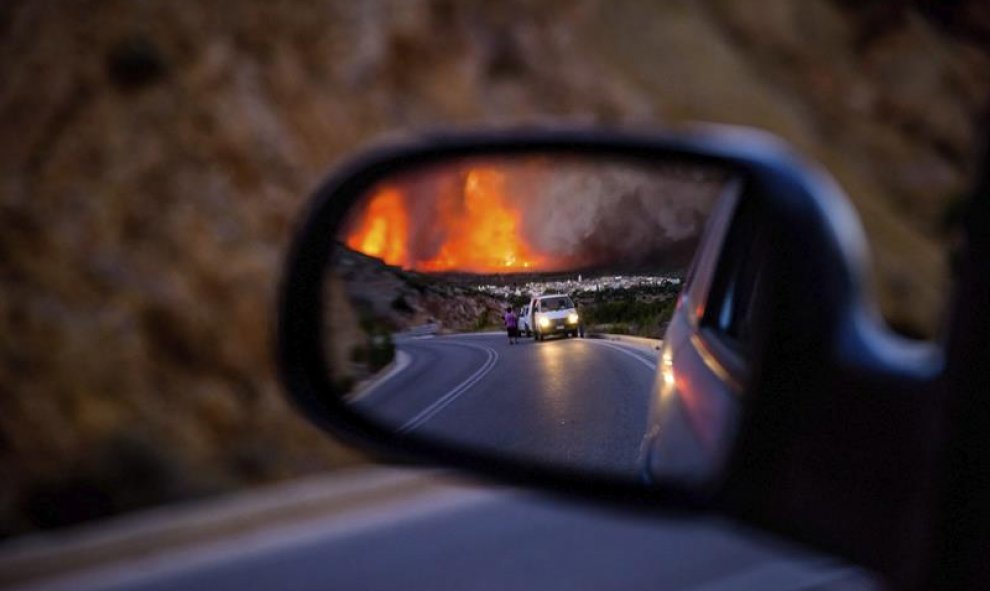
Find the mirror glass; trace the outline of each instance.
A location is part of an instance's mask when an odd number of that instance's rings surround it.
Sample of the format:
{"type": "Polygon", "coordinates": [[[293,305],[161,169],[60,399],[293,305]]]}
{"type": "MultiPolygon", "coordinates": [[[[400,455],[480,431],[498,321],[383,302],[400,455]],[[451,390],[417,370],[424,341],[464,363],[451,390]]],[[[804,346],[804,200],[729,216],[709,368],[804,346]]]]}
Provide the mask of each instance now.
{"type": "Polygon", "coordinates": [[[719,200],[739,187],[727,170],[695,164],[553,154],[519,154],[451,159],[384,178],[354,205],[336,236],[327,275],[324,320],[327,362],[333,381],[356,411],[398,433],[425,437],[504,456],[591,471],[611,477],[638,480],[653,465],[664,390],[673,388],[673,351],[663,343],[709,215],[719,200]]]}

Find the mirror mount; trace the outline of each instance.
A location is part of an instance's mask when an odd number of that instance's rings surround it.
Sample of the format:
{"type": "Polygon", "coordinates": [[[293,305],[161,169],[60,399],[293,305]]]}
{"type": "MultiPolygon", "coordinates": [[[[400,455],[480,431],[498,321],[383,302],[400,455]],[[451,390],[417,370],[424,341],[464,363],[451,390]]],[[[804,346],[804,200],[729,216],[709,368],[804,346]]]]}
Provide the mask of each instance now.
{"type": "Polygon", "coordinates": [[[944,355],[936,344],[913,341],[892,333],[878,313],[867,279],[865,242],[846,200],[828,194],[836,190],[828,183],[819,183],[814,193],[794,181],[790,188],[783,186],[788,179],[778,172],[758,202],[768,209],[760,214],[770,228],[769,249],[763,254],[768,263],[767,295],[759,303],[752,383],[719,501],[726,511],[746,521],[821,547],[885,574],[892,582],[916,581],[928,549],[927,529],[937,467],[938,403],[944,355]]]}

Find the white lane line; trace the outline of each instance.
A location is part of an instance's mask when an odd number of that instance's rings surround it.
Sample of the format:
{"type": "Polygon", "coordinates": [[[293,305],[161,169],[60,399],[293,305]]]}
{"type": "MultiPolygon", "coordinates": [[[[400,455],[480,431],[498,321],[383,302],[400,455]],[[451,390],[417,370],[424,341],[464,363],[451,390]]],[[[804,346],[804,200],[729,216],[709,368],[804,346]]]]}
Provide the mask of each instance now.
{"type": "Polygon", "coordinates": [[[595,339],[587,339],[588,342],[594,342],[599,345],[613,349],[622,353],[638,361],[650,369],[651,372],[656,371],[657,363],[648,361],[647,359],[621,346],[595,339]]]}
{"type": "Polygon", "coordinates": [[[384,384],[406,369],[411,362],[411,356],[407,353],[401,350],[397,350],[396,352],[394,365],[389,370],[386,374],[364,389],[345,397],[347,403],[356,403],[365,398],[378,389],[384,384]]]}
{"type": "MultiPolygon", "coordinates": [[[[374,381],[362,389],[347,396],[345,398],[348,403],[356,403],[365,398],[389,381],[408,367],[412,361],[412,356],[407,352],[397,348],[394,362],[391,368],[380,378],[376,379],[372,378],[374,381]]],[[[427,336],[411,337],[406,341],[414,341],[432,339],[438,338],[434,335],[425,335],[427,336]]],[[[456,343],[446,341],[442,343],[446,345],[451,345],[456,343]]]]}
{"type": "Polygon", "coordinates": [[[495,350],[489,347],[482,347],[461,342],[461,346],[482,350],[488,354],[485,363],[469,377],[421,411],[398,429],[399,433],[408,433],[417,428],[427,421],[473,386],[492,370],[500,357],[495,350]]]}

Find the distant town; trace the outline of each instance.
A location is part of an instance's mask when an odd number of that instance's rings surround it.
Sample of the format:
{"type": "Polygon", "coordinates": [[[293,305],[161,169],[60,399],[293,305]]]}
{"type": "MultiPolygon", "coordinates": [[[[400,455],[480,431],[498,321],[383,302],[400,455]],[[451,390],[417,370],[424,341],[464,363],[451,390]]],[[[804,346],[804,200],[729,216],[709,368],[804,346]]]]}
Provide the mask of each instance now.
{"type": "Polygon", "coordinates": [[[559,293],[575,295],[624,290],[640,291],[646,288],[675,288],[680,286],[681,279],[677,277],[637,275],[630,276],[616,275],[591,277],[585,278],[581,274],[571,279],[556,279],[543,281],[535,280],[517,283],[495,284],[489,283],[473,286],[479,291],[502,299],[517,298],[523,296],[550,293],[559,293]]]}

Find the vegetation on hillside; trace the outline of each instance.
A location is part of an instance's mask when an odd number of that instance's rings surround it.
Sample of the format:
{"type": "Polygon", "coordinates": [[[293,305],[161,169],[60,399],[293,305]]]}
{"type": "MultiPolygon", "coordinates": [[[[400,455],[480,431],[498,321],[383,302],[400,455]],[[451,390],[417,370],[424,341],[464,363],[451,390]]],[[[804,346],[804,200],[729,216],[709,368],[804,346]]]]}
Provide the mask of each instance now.
{"type": "Polygon", "coordinates": [[[654,338],[662,338],[673,312],[680,285],[669,285],[661,288],[649,289],[643,288],[620,290],[605,290],[596,293],[593,298],[584,297],[580,294],[575,295],[587,332],[601,332],[615,334],[626,334],[654,338]]]}

